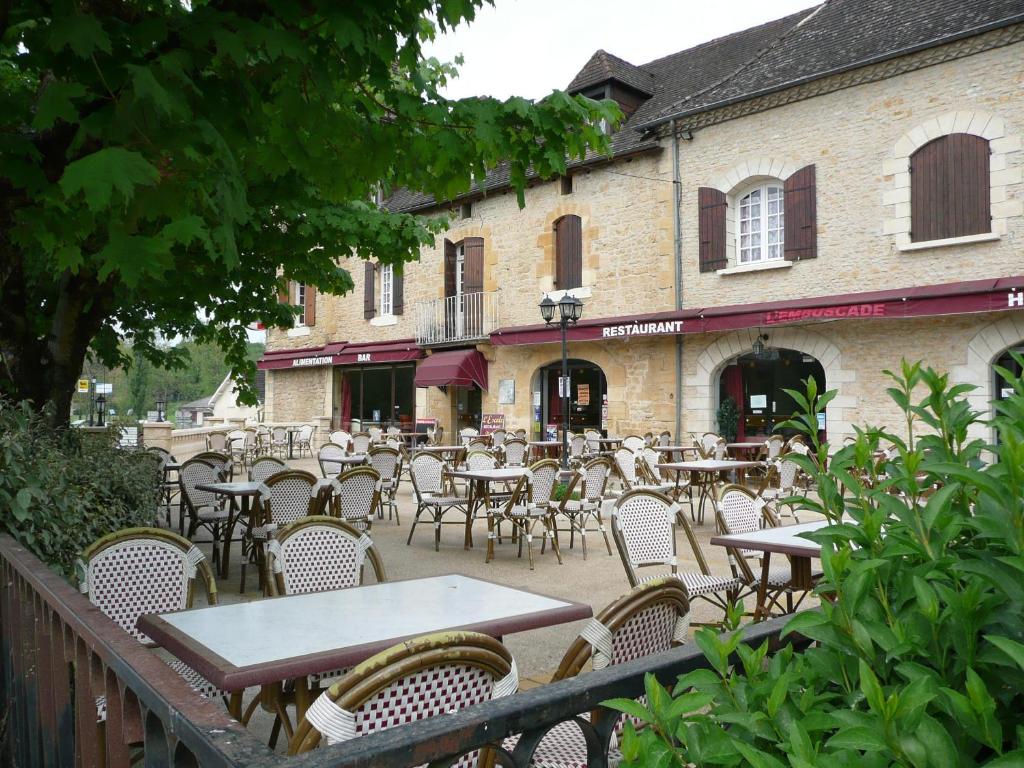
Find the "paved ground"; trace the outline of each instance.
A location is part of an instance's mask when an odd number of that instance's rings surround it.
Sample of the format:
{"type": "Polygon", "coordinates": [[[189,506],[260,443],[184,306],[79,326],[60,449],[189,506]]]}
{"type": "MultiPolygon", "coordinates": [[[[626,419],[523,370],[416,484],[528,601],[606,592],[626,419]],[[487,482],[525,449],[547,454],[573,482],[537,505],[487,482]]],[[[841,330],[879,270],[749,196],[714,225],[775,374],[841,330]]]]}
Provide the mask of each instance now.
{"type": "MultiPolygon", "coordinates": [[[[440,552],[434,552],[432,527],[420,524],[409,546],[406,542],[415,507],[411,484],[403,481],[398,496],[401,524],[386,519],[375,521],[371,535],[382,557],[390,580],[454,573],[477,577],[555,597],[587,603],[596,612],[630,589],[610,532],[611,556],[598,533],[588,536],[588,558],[584,560],[578,539],[575,548],[569,549],[567,538],[562,539],[563,564],[559,565],[550,549],[542,556],[539,551],[539,539],[535,540],[536,570],[530,571],[525,552],[521,559],[516,556],[516,547],[507,539],[497,549],[495,560],[485,565],[486,523],[478,520],[474,527],[474,547],[468,551],[463,548],[461,527],[443,527],[440,552]]],[[[584,622],[568,624],[507,636],[505,642],[515,656],[521,677],[540,681],[549,677],[584,622]]],[[[233,547],[231,572],[228,579],[218,583],[221,602],[260,599],[254,567],[250,565],[246,595],[238,595],[240,570],[237,542],[233,547]]],[[[708,504],[705,524],[693,526],[712,571],[724,575],[730,572],[724,549],[708,544],[713,532],[713,512],[708,504]]],[[[680,570],[698,570],[684,533],[679,531],[677,541],[680,570]]],[[[720,617],[720,611],[698,599],[693,606],[694,621],[714,621],[720,617]]],[[[317,462],[308,458],[289,462],[292,466],[320,474],[317,462]]]]}

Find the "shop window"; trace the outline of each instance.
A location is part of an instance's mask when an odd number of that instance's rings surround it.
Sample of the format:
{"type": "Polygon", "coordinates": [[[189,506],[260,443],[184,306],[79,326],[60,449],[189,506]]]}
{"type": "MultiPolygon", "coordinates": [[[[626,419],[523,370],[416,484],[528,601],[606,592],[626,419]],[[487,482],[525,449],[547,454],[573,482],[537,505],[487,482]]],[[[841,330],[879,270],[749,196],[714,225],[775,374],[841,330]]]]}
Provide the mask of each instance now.
{"type": "Polygon", "coordinates": [[[387,427],[396,425],[406,431],[411,431],[415,421],[415,366],[408,364],[362,367],[336,368],[335,401],[335,409],[338,427],[349,430],[364,430],[371,426],[387,427]]]}
{"type": "Polygon", "coordinates": [[[987,233],[991,232],[990,191],[990,143],[982,137],[961,133],[955,133],[939,137],[919,148],[910,158],[911,202],[911,242],[922,242],[987,233]]]}

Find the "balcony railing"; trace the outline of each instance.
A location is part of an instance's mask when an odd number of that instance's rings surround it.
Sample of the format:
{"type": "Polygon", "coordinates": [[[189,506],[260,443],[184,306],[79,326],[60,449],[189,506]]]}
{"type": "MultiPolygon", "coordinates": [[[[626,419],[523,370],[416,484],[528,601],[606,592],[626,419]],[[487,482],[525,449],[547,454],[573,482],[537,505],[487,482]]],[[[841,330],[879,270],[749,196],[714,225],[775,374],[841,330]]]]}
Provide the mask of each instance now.
{"type": "Polygon", "coordinates": [[[415,306],[416,343],[420,345],[437,345],[484,339],[498,327],[499,316],[497,292],[481,292],[465,294],[428,301],[418,302],[415,306]]]}
{"type": "MultiPolygon", "coordinates": [[[[523,734],[512,754],[502,755],[501,764],[522,768],[530,765],[533,749],[550,729],[582,712],[601,710],[600,702],[615,697],[636,698],[644,693],[644,674],[651,671],[663,685],[671,686],[680,674],[709,665],[695,643],[468,708],[458,712],[371,734],[299,756],[285,757],[268,750],[252,733],[230,718],[219,701],[199,698],[176,672],[89,604],[86,598],[8,536],[0,535],[0,725],[0,765],[103,765],[120,768],[130,765],[249,768],[398,768],[427,764],[434,768],[450,765],[460,756],[487,744],[501,744],[506,735],[523,734]],[[107,715],[103,739],[97,730],[95,696],[106,695],[107,715]]],[[[605,767],[615,717],[597,717],[591,723],[575,720],[587,732],[588,766],[605,767]]],[[[774,651],[787,617],[746,627],[744,642],[756,647],[768,639],[774,651]]],[[[802,649],[810,641],[793,634],[785,642],[802,649]]]]}

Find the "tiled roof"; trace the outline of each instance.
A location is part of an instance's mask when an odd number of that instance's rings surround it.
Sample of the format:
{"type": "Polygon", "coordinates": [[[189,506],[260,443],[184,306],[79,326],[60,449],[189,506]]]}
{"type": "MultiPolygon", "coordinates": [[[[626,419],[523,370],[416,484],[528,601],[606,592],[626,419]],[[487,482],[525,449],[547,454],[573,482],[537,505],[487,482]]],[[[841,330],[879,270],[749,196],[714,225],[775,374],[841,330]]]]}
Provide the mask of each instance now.
{"type": "Polygon", "coordinates": [[[591,86],[612,80],[616,80],[649,96],[654,94],[655,78],[653,74],[599,48],[566,88],[569,93],[577,93],[591,86]]]}
{"type": "MultiPolygon", "coordinates": [[[[692,114],[762,93],[958,39],[1024,20],[1024,0],[828,0],[821,4],[768,23],[716,39],[642,65],[634,65],[599,49],[568,85],[573,93],[612,78],[651,95],[619,128],[611,140],[614,156],[656,149],[660,144],[646,129],[673,116],[692,114]]],[[[417,211],[435,205],[433,197],[400,189],[384,204],[393,211],[417,211]]],[[[509,182],[508,167],[500,166],[474,187],[472,195],[506,188],[509,182]]],[[[570,163],[570,167],[602,160],[601,156],[589,154],[586,160],[570,163]]]]}
{"type": "Polygon", "coordinates": [[[1024,21],[1024,4],[1019,0],[839,0],[827,0],[803,18],[790,17],[791,23],[774,40],[741,65],[728,77],[708,88],[696,88],[658,110],[646,123],[680,114],[691,114],[804,82],[949,42],[1013,23],[1024,21]]]}

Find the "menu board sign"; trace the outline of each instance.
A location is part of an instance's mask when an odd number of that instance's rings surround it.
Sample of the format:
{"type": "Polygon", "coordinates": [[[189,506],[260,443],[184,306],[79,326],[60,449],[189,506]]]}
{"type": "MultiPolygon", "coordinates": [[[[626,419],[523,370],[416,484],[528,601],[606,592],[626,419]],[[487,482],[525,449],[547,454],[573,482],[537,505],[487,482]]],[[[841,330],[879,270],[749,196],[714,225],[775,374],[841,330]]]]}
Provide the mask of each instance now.
{"type": "Polygon", "coordinates": [[[590,403],[590,393],[589,384],[579,384],[577,387],[577,397],[576,401],[578,406],[588,406],[590,403]]]}
{"type": "Polygon", "coordinates": [[[504,414],[488,414],[486,413],[481,415],[481,421],[480,434],[486,435],[494,432],[499,429],[504,429],[505,425],[505,418],[504,414]]]}

